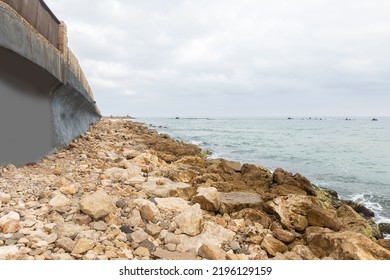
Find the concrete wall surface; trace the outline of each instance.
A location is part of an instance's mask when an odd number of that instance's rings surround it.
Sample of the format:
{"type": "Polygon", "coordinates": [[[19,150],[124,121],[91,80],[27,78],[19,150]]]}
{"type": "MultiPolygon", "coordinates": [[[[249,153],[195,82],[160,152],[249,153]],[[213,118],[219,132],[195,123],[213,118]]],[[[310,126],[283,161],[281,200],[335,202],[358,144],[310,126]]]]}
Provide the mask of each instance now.
{"type": "Polygon", "coordinates": [[[53,47],[47,40],[34,30],[17,14],[0,0],[0,164],[6,164],[11,163],[20,165],[36,161],[60,147],[65,146],[71,141],[87,130],[89,125],[102,117],[89,91],[73,71],[71,67],[60,51],[53,47]]]}

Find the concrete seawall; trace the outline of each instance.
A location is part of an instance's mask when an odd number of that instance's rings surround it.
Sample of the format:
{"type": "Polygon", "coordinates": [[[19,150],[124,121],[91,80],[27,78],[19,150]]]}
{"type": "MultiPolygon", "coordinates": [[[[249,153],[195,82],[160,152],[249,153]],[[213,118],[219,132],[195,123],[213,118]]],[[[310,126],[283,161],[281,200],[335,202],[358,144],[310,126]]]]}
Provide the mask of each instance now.
{"type": "Polygon", "coordinates": [[[8,5],[0,1],[0,164],[6,164],[11,163],[19,165],[36,161],[58,148],[66,145],[75,138],[86,131],[91,124],[101,118],[100,112],[95,103],[92,93],[76,60],[66,45],[62,47],[63,53],[54,46],[8,5]]]}

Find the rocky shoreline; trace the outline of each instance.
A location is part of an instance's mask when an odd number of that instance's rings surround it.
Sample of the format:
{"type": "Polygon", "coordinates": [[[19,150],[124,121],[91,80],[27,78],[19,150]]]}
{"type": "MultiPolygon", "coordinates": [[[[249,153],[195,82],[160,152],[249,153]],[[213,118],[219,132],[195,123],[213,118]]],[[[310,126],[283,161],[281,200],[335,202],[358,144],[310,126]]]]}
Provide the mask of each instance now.
{"type": "Polygon", "coordinates": [[[15,260],[96,260],[131,259],[151,260],[158,259],[189,260],[213,259],[228,260],[304,260],[321,259],[390,260],[390,240],[385,240],[380,228],[370,219],[371,213],[360,205],[338,199],[332,190],[320,190],[299,174],[294,174],[278,169],[273,173],[259,166],[217,159],[208,159],[206,153],[196,146],[176,141],[147,128],[143,124],[131,121],[103,119],[92,126],[86,134],[73,141],[67,148],[45,158],[36,163],[21,167],[10,165],[0,167],[0,260],[10,259],[15,260]]]}

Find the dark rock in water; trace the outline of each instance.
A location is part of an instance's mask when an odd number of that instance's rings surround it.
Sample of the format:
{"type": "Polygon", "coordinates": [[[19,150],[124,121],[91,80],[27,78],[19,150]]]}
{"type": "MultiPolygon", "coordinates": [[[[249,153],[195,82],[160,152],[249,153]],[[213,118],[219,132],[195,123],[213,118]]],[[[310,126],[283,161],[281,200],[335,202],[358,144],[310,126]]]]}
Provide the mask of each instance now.
{"type": "Polygon", "coordinates": [[[380,231],[384,234],[390,234],[390,223],[379,223],[379,227],[380,231]]]}
{"type": "Polygon", "coordinates": [[[378,119],[374,118],[373,117],[372,121],[378,121],[378,119]]]}
{"type": "Polygon", "coordinates": [[[375,213],[371,210],[366,207],[362,204],[357,202],[351,201],[345,201],[347,205],[348,205],[354,209],[357,212],[366,218],[371,218],[375,216],[375,213]]]}

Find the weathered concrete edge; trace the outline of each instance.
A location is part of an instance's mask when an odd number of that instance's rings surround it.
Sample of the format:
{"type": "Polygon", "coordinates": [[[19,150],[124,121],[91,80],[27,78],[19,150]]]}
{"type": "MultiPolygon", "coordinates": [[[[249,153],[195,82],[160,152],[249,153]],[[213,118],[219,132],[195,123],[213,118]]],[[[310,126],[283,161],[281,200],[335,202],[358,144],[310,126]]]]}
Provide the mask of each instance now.
{"type": "Polygon", "coordinates": [[[0,46],[5,48],[29,60],[47,71],[59,81],[58,86],[49,93],[48,97],[51,101],[52,112],[53,116],[53,127],[55,131],[54,148],[65,146],[71,141],[81,134],[86,132],[89,126],[101,118],[101,115],[96,103],[77,77],[59,50],[54,47],[25,20],[4,2],[0,2],[0,46]]]}

